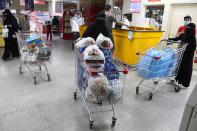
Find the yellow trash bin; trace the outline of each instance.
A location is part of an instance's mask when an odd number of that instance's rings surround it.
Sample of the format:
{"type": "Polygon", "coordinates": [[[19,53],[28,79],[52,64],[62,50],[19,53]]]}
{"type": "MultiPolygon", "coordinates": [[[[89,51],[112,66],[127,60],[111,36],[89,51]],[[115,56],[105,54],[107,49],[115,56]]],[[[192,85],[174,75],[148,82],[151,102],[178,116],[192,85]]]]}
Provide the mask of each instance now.
{"type": "Polygon", "coordinates": [[[0,47],[4,47],[4,40],[2,36],[2,29],[3,25],[0,24],[0,47]]]}
{"type": "Polygon", "coordinates": [[[115,51],[114,53],[116,57],[120,59],[120,61],[126,64],[131,65],[136,65],[138,61],[138,57],[137,57],[136,53],[144,50],[153,47],[158,44],[160,40],[163,33],[162,31],[150,30],[127,30],[117,29],[113,29],[114,42],[115,46],[115,51]]]}

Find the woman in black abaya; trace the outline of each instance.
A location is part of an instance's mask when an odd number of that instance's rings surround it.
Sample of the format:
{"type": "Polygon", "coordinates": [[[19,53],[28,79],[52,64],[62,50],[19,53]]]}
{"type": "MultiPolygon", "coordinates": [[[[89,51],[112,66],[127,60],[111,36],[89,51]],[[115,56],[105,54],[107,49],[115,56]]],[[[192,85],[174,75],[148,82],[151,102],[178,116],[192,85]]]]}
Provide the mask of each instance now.
{"type": "Polygon", "coordinates": [[[178,41],[179,40],[184,43],[186,43],[188,44],[184,53],[183,56],[178,73],[175,79],[181,86],[185,87],[189,87],[192,75],[193,63],[194,54],[196,49],[196,25],[193,23],[187,24],[185,32],[178,37],[176,38],[170,38],[170,40],[178,41]]]}
{"type": "Polygon", "coordinates": [[[103,13],[99,13],[96,18],[96,22],[89,26],[87,28],[83,34],[82,36],[83,38],[88,37],[92,37],[95,41],[101,32],[104,36],[109,37],[109,33],[108,29],[106,25],[105,19],[106,15],[103,13]]]}
{"type": "Polygon", "coordinates": [[[17,57],[18,59],[19,55],[19,52],[17,40],[16,35],[15,33],[18,32],[19,28],[19,26],[16,19],[12,14],[9,9],[8,11],[8,9],[3,12],[4,22],[3,20],[4,27],[6,24],[9,31],[8,34],[8,38],[4,38],[5,44],[5,48],[4,53],[2,59],[6,61],[7,60],[11,58],[12,56],[12,58],[17,57]]]}

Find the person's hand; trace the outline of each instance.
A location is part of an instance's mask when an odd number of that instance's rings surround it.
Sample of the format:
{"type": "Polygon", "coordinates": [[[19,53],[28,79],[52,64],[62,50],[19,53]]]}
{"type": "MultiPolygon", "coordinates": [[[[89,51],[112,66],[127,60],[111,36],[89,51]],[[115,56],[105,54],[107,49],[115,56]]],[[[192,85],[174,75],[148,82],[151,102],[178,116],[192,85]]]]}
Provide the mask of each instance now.
{"type": "Polygon", "coordinates": [[[7,25],[7,27],[12,27],[11,23],[10,25],[7,25]]]}

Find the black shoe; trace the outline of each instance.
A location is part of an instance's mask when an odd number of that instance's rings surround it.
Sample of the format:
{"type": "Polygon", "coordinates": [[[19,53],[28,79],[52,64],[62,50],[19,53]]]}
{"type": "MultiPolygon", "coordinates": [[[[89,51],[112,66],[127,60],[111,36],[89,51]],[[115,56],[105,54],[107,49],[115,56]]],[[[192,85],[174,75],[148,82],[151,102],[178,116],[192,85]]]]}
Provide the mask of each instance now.
{"type": "Polygon", "coordinates": [[[5,58],[1,58],[5,61],[9,60],[6,58],[5,58]]]}

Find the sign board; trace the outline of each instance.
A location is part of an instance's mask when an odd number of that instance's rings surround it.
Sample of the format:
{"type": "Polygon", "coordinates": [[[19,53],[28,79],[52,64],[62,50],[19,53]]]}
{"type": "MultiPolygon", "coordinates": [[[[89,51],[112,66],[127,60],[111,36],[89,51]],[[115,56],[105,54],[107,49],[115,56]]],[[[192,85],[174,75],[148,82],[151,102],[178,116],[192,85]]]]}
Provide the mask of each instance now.
{"type": "Polygon", "coordinates": [[[56,2],[55,5],[55,13],[63,13],[63,2],[56,2]]]}
{"type": "Polygon", "coordinates": [[[6,0],[0,0],[0,10],[2,10],[6,9],[6,0]]]}
{"type": "Polygon", "coordinates": [[[25,10],[33,11],[34,9],[34,0],[25,0],[25,10]]]}
{"type": "Polygon", "coordinates": [[[140,13],[141,7],[141,0],[131,0],[130,12],[131,11],[133,13],[140,13]]]}

